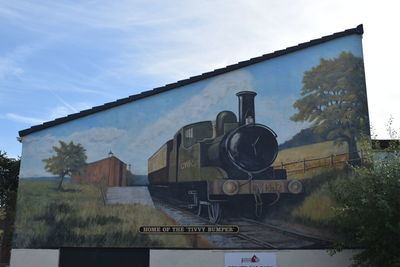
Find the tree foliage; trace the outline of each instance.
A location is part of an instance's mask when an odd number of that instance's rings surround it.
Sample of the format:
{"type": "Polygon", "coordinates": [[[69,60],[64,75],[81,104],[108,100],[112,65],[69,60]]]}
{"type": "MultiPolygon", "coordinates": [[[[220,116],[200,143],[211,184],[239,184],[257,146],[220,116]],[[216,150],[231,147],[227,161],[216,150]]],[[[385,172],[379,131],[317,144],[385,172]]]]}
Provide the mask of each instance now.
{"type": "Polygon", "coordinates": [[[86,164],[86,151],[81,144],[75,144],[71,141],[67,143],[60,140],[59,143],[59,147],[54,146],[53,149],[56,153],[56,155],[42,161],[46,163],[45,167],[46,171],[59,176],[61,179],[58,187],[59,191],[62,187],[62,183],[65,176],[70,176],[76,172],[80,168],[86,164]]]}
{"type": "Polygon", "coordinates": [[[13,226],[15,214],[15,206],[17,193],[18,183],[18,177],[20,164],[20,160],[18,159],[9,158],[5,152],[0,151],[0,234],[4,236],[2,236],[2,240],[0,252],[0,262],[4,263],[9,261],[11,247],[11,243],[13,230],[13,226]]]}
{"type": "Polygon", "coordinates": [[[290,139],[279,145],[279,149],[286,149],[299,146],[328,141],[328,140],[325,133],[318,135],[315,134],[312,128],[305,128],[307,129],[303,129],[295,135],[290,139]]]}
{"type": "Polygon", "coordinates": [[[8,202],[10,194],[17,191],[18,183],[18,178],[20,163],[19,159],[8,158],[5,152],[0,151],[0,207],[3,208],[7,207],[8,202]]]}
{"type": "Polygon", "coordinates": [[[321,58],[319,65],[304,73],[301,92],[302,97],[295,102],[294,107],[299,111],[290,118],[294,121],[307,121],[312,123],[311,126],[315,134],[322,134],[326,135],[327,139],[334,140],[340,143],[347,142],[349,146],[349,152],[357,151],[355,138],[360,134],[360,131],[368,134],[369,128],[363,61],[361,57],[357,57],[349,52],[342,52],[338,57],[329,60],[321,58]]]}
{"type": "MultiPolygon", "coordinates": [[[[335,211],[336,215],[334,221],[342,238],[336,247],[336,251],[346,247],[352,247],[363,248],[362,252],[356,255],[353,259],[353,266],[400,266],[400,157],[398,143],[394,142],[389,146],[390,152],[380,153],[374,155],[374,161],[366,165],[362,166],[354,167],[353,175],[347,179],[343,179],[332,188],[337,204],[335,211]],[[393,151],[397,149],[397,153],[393,151]]],[[[368,151],[366,159],[368,160],[371,156],[371,151],[368,151]]]]}

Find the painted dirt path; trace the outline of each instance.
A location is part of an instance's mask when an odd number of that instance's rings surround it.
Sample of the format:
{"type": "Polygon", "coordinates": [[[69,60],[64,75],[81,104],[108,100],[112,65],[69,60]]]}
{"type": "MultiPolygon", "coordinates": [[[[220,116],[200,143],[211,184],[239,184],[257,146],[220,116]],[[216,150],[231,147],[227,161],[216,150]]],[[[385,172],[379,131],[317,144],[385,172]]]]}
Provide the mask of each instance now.
{"type": "Polygon", "coordinates": [[[108,187],[106,194],[106,204],[135,204],[133,203],[154,207],[154,204],[149,192],[147,186],[134,186],[130,187],[108,187]]]}

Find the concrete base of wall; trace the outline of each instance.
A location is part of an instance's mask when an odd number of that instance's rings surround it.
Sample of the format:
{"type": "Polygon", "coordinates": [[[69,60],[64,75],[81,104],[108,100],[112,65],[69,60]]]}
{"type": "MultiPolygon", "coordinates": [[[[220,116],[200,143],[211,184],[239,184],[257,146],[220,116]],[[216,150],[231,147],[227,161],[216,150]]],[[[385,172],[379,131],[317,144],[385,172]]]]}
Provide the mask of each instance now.
{"type": "MultiPolygon", "coordinates": [[[[224,267],[224,252],[239,252],[236,250],[232,251],[204,250],[150,250],[150,267],[184,267],[188,266],[195,267],[211,266],[220,267],[224,267]]],[[[358,251],[346,250],[331,257],[328,252],[324,250],[287,250],[273,251],[259,250],[259,252],[267,252],[276,253],[278,267],[291,267],[296,266],[319,267],[323,266],[326,267],[349,266],[351,262],[351,257],[358,251]]],[[[257,252],[257,250],[251,251],[246,250],[245,252],[257,252]]]]}
{"type": "MultiPolygon", "coordinates": [[[[161,250],[150,250],[150,267],[200,267],[207,266],[224,267],[224,256],[225,252],[240,252],[237,250],[230,251],[226,250],[172,250],[165,249],[161,250]]],[[[351,257],[359,251],[346,250],[331,257],[326,250],[264,250],[246,250],[243,252],[267,252],[276,253],[277,263],[277,267],[288,267],[297,266],[318,267],[322,266],[326,267],[349,266],[351,262],[351,257]]],[[[13,249],[11,253],[11,260],[10,267],[58,267],[59,263],[59,250],[35,249],[13,249]]]]}
{"type": "Polygon", "coordinates": [[[54,250],[50,249],[12,249],[11,254],[11,258],[10,267],[58,267],[59,263],[59,250],[55,249],[54,250]]]}

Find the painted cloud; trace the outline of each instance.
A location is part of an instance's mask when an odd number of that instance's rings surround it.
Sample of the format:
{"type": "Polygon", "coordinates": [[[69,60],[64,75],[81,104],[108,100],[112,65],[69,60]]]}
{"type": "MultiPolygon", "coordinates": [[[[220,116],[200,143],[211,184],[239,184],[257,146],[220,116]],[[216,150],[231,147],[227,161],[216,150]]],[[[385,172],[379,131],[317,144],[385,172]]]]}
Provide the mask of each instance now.
{"type": "Polygon", "coordinates": [[[60,140],[68,142],[71,141],[82,144],[86,150],[89,162],[95,161],[106,157],[108,152],[112,149],[117,141],[127,135],[127,131],[115,128],[92,128],[86,130],[75,132],[68,136],[64,137],[58,137],[50,134],[43,136],[35,137],[37,136],[26,136],[24,139],[24,144],[22,154],[22,162],[21,166],[20,177],[38,177],[53,176],[44,170],[44,164],[41,159],[50,158],[54,153],[53,146],[58,146],[58,141],[60,140]]]}

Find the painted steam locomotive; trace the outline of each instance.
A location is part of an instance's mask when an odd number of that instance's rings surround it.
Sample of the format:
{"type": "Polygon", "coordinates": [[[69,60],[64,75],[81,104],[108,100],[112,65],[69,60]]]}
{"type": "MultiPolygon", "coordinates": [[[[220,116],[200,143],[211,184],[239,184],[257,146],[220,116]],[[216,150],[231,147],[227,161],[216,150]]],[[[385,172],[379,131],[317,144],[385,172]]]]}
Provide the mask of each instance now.
{"type": "Polygon", "coordinates": [[[148,160],[148,176],[150,185],[154,187],[167,187],[177,198],[188,200],[188,206],[200,214],[203,207],[207,207],[209,219],[213,224],[220,220],[223,203],[228,203],[238,197],[254,199],[255,203],[255,212],[258,217],[262,210],[263,198],[267,196],[274,197],[273,203],[278,201],[280,194],[298,194],[302,192],[302,183],[297,180],[287,180],[286,169],[275,169],[271,166],[276,158],[278,153],[277,135],[267,126],[255,123],[255,114],[254,99],[257,93],[250,91],[243,91],[236,94],[239,99],[239,121],[232,111],[221,111],[216,118],[215,125],[210,121],[203,121],[184,126],[154,154],[148,160]]]}

